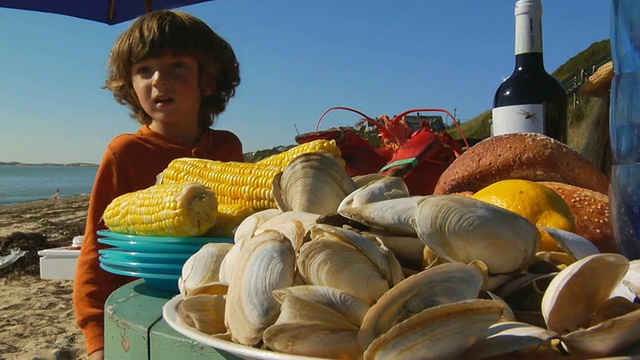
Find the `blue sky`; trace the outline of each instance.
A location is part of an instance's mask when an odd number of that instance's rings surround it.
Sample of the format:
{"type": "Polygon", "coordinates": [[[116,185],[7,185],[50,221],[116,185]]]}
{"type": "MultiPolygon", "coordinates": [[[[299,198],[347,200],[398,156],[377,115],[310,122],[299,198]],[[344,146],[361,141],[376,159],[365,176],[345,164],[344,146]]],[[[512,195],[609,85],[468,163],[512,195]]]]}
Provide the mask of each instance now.
{"type": "MultiPolygon", "coordinates": [[[[333,106],[353,107],[373,117],[384,114],[393,115],[412,108],[446,108],[464,122],[490,108],[495,89],[514,68],[514,0],[219,0],[180,8],[202,19],[233,45],[241,65],[242,83],[214,127],[234,131],[241,139],[247,152],[295,143],[296,128],[301,133],[315,130],[317,120],[324,111],[333,106]]],[[[59,15],[0,8],[0,127],[0,161],[73,163],[78,162],[99,163],[107,144],[118,134],[136,131],[139,125],[129,117],[128,110],[115,102],[110,92],[103,89],[107,57],[114,40],[131,22],[110,26],[95,22],[59,15]]],[[[610,0],[544,0],[543,39],[546,69],[551,72],[594,42],[609,38],[610,0]]],[[[360,118],[351,112],[333,111],[323,120],[322,128],[351,125],[360,118]]]]}

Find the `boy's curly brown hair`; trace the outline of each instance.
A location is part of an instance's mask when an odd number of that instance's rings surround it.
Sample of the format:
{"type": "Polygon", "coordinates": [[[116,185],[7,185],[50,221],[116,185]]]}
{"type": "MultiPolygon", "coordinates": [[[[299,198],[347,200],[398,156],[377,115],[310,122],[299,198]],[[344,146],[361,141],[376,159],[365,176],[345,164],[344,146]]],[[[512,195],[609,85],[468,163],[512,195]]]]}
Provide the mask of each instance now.
{"type": "Polygon", "coordinates": [[[199,126],[206,129],[212,125],[216,116],[224,111],[230,98],[235,95],[235,88],[240,84],[239,66],[232,47],[201,20],[184,12],[168,10],[159,10],[144,15],[135,20],[129,28],[116,39],[109,58],[106,88],[111,90],[117,102],[127,106],[132,110],[132,116],[142,124],[151,124],[151,118],[143,109],[133,89],[131,72],[133,64],[144,59],[161,56],[167,52],[177,56],[189,55],[197,58],[199,66],[199,83],[201,91],[213,84],[216,89],[212,95],[202,97],[199,115],[199,126]]]}

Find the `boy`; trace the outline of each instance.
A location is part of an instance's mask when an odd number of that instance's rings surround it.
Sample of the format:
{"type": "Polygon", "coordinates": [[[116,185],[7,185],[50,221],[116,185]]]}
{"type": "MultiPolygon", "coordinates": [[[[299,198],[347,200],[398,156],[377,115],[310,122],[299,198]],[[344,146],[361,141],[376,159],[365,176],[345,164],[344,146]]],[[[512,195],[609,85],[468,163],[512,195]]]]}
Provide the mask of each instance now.
{"type": "Polygon", "coordinates": [[[232,132],[211,129],[214,118],[224,110],[240,81],[238,64],[231,46],[202,21],[183,12],[162,10],[149,13],[138,18],[116,41],[111,51],[106,88],[112,91],[116,101],[129,107],[142,126],[136,134],[124,134],[117,137],[109,144],[98,171],[91,196],[84,240],[78,262],[73,295],[78,324],[84,332],[89,359],[104,359],[104,305],[110,292],[134,279],[107,273],[99,267],[98,251],[106,246],[97,242],[96,231],[106,229],[100,219],[107,205],[117,196],[149,187],[155,183],[156,177],[174,158],[193,157],[225,161],[243,161],[242,143],[232,132]]]}

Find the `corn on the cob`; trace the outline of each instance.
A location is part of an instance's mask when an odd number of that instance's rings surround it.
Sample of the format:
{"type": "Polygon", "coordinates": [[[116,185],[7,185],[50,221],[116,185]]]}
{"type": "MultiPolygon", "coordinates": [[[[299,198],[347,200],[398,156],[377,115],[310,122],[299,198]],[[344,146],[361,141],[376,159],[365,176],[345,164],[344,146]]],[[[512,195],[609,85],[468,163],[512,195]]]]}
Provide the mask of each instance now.
{"type": "Polygon", "coordinates": [[[206,232],[205,236],[210,237],[214,237],[233,238],[235,229],[240,223],[254,212],[248,207],[241,204],[219,204],[218,209],[218,216],[215,224],[211,229],[206,232]]]}
{"type": "Polygon", "coordinates": [[[133,235],[167,237],[181,237],[200,236],[212,227],[216,221],[217,213],[217,199],[215,193],[207,187],[200,184],[183,182],[172,184],[157,184],[145,189],[121,195],[113,200],[106,208],[103,217],[106,226],[113,232],[133,235]]]}
{"type": "Polygon", "coordinates": [[[301,154],[311,152],[324,152],[339,160],[341,153],[334,140],[326,140],[322,139],[299,145],[284,152],[254,163],[228,162],[194,158],[182,158],[174,159],[160,175],[160,183],[196,182],[212,189],[216,195],[220,205],[234,204],[246,206],[253,212],[271,208],[277,208],[272,192],[273,178],[290,163],[293,158],[301,154]]]}
{"type": "Polygon", "coordinates": [[[228,162],[191,158],[179,158],[173,160],[161,174],[161,183],[197,182],[208,187],[213,190],[217,197],[219,204],[240,204],[248,207],[253,211],[276,207],[271,188],[275,175],[283,170],[278,166],[250,163],[228,162]]]}
{"type": "Polygon", "coordinates": [[[322,152],[328,155],[330,155],[337,159],[341,159],[341,151],[334,140],[319,139],[310,142],[301,144],[281,153],[265,158],[256,163],[269,164],[284,167],[290,163],[293,158],[305,153],[318,152],[322,152]]]}

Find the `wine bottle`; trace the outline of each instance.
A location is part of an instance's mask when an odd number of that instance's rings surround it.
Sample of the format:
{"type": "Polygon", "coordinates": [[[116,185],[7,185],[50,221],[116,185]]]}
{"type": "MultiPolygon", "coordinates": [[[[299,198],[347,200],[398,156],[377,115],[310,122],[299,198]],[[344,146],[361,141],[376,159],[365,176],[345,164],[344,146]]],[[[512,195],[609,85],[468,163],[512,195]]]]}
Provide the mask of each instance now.
{"type": "Polygon", "coordinates": [[[565,92],[561,84],[545,70],[543,59],[542,42],[542,5],[541,0],[518,0],[515,6],[515,69],[511,75],[501,83],[494,95],[492,115],[492,135],[521,132],[532,132],[541,133],[566,143],[567,139],[567,100],[565,92]]]}

